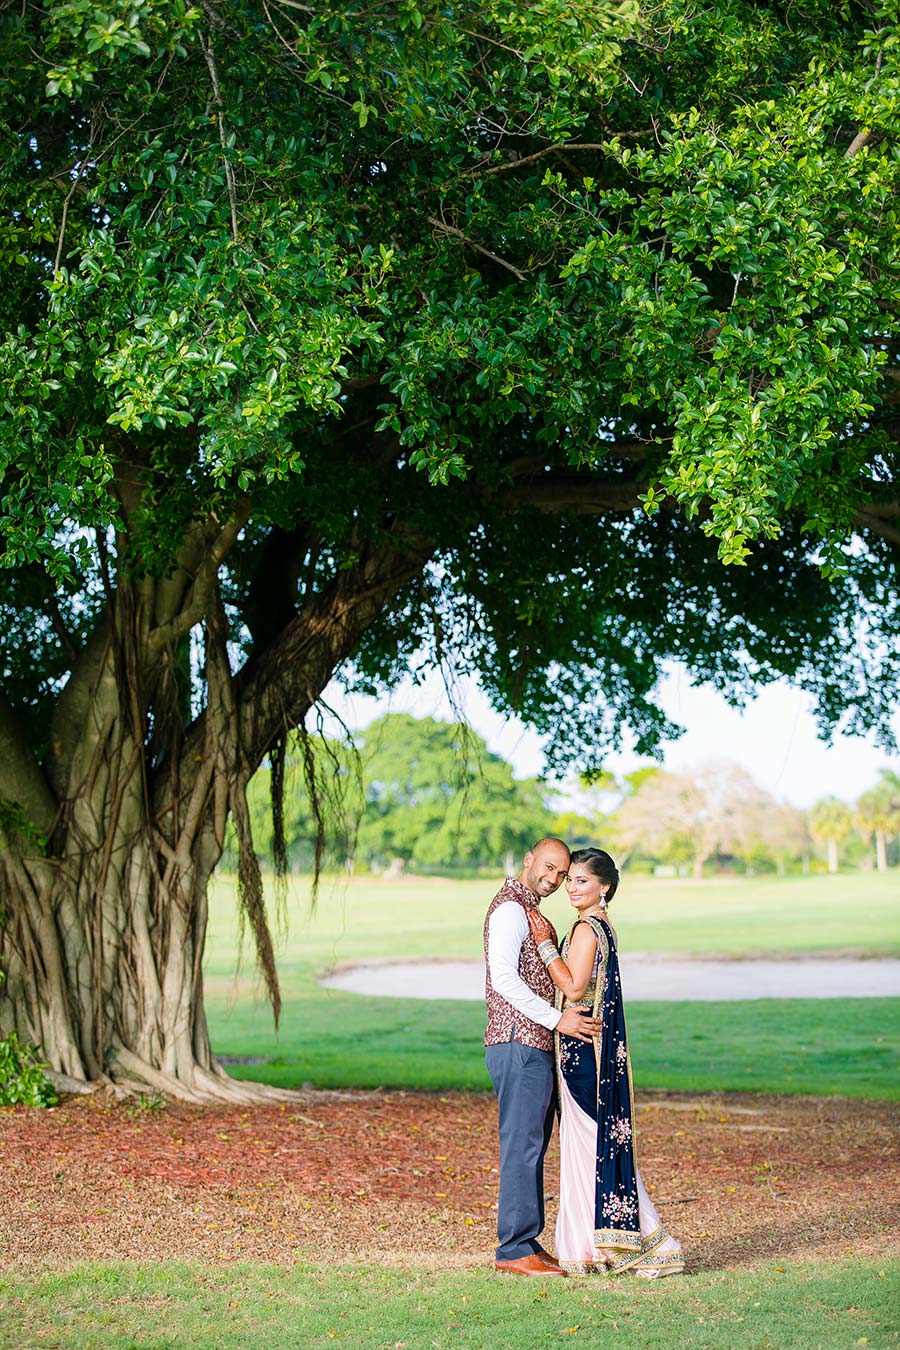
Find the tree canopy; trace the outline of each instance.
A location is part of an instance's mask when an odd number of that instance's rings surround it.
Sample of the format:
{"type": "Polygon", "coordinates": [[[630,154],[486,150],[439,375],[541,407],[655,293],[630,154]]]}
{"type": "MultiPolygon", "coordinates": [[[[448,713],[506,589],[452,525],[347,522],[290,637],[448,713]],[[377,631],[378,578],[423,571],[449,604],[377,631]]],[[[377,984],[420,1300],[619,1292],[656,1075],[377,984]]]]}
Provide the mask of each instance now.
{"type": "Polygon", "coordinates": [[[492,702],[547,732],[554,761],[595,769],[628,728],[644,752],[673,730],[653,698],[661,662],[676,657],[736,700],[783,673],[812,693],[822,727],[888,733],[898,685],[897,311],[898,307],[898,0],[779,3],[569,0],[296,4],[295,0],[52,0],[0,5],[3,294],[0,298],[0,793],[6,837],[3,1024],[14,1022],[72,1076],[117,1073],[218,1092],[196,976],[205,928],[205,886],[231,816],[241,843],[242,892],[277,1009],[277,985],[245,795],[251,773],[308,716],[334,672],[358,689],[376,689],[439,661],[479,675],[492,702]],[[39,989],[30,953],[39,949],[47,978],[39,989]]]}
{"type": "MultiPolygon", "coordinates": [[[[896,635],[896,603],[886,589],[898,540],[896,487],[897,101],[896,5],[849,4],[664,6],[499,3],[434,11],[411,4],[193,7],[126,0],[104,9],[82,2],[4,8],[6,270],[3,543],[18,624],[39,625],[38,664],[60,680],[107,597],[93,530],[117,528],[110,563],[166,575],[203,521],[202,559],[227,565],[237,641],[262,648],[302,595],[357,543],[396,540],[441,564],[429,604],[418,579],[361,644],[361,676],[386,680],[440,631],[483,676],[494,698],[548,728],[564,713],[571,752],[593,751],[628,721],[649,748],[664,726],[649,696],[661,657],[683,657],[700,675],[735,689],[784,669],[815,689],[824,724],[879,725],[896,690],[885,663],[850,640],[859,617],[896,635]],[[259,594],[267,563],[285,594],[259,594]],[[742,571],[715,568],[715,554],[747,563],[742,571]],[[848,539],[862,530],[867,546],[848,558],[848,539]],[[822,557],[847,575],[821,578],[822,557]]],[[[43,715],[31,675],[11,669],[12,694],[43,715]]]]}

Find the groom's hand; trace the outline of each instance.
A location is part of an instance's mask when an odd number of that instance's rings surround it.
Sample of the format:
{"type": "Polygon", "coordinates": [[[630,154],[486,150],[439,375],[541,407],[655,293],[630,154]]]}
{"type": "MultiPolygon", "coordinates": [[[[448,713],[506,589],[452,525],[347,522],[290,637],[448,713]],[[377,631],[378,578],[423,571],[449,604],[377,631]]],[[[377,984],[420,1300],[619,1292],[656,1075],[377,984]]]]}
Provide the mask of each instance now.
{"type": "Polygon", "coordinates": [[[550,920],[536,909],[528,909],[526,915],[533,939],[538,946],[543,942],[549,940],[558,948],[558,941],[556,931],[550,920]]]}
{"type": "Polygon", "coordinates": [[[556,1029],[560,1034],[587,1042],[594,1038],[602,1035],[602,1019],[586,1015],[575,1009],[567,1009],[562,1015],[556,1029]]]}

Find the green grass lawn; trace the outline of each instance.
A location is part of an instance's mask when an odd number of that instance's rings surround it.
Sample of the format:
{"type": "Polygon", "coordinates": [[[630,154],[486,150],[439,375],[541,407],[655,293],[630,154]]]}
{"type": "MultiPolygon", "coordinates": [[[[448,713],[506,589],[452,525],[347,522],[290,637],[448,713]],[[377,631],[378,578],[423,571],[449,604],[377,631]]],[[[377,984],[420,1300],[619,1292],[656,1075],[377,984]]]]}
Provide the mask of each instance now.
{"type": "MultiPolygon", "coordinates": [[[[481,1045],[485,1015],[480,1004],[361,997],[319,987],[315,976],[338,963],[367,958],[481,957],[483,914],[495,888],[492,883],[413,879],[390,883],[368,878],[324,886],[315,914],[310,914],[307,882],[292,881],[287,901],[287,923],[277,942],[284,1006],[277,1036],[247,944],[237,976],[239,942],[233,881],[219,877],[212,890],[210,932],[205,962],[206,1002],[214,1047],[223,1056],[266,1057],[270,1064],[232,1066],[235,1075],[288,1086],[489,1089],[481,1045]]],[[[632,1003],[627,1008],[636,1088],[794,1092],[900,1099],[900,1008],[896,999],[843,1000],[766,1000],[730,1003],[632,1003]]],[[[841,949],[893,955],[900,952],[896,876],[858,875],[763,881],[624,881],[614,909],[621,946],[629,950],[743,954],[841,949]]],[[[569,917],[565,896],[560,891],[543,906],[561,929],[569,917]]]]}
{"type": "MultiPolygon", "coordinates": [[[[627,1011],[635,1089],[658,1088],[687,1091],[731,1090],[839,1095],[900,1101],[900,1001],[888,999],[774,1000],[726,1003],[633,1003],[627,1011]]],[[[271,1063],[229,1065],[233,1075],[283,1086],[490,1090],[483,1057],[484,1012],[479,1004],[361,997],[324,989],[286,998],[277,1037],[266,1004],[232,1006],[229,1012],[210,1010],[211,1031],[216,1052],[230,1056],[271,1057],[271,1063]]]]}
{"type": "Polygon", "coordinates": [[[299,1262],[293,1269],[247,1265],[202,1266],[198,1264],[77,1266],[64,1272],[7,1274],[0,1278],[0,1345],[14,1347],[48,1344],[73,1350],[89,1347],[234,1347],[249,1350],[342,1344],[374,1350],[458,1345],[486,1350],[542,1350],[551,1344],[613,1344],[620,1350],[659,1345],[671,1350],[709,1347],[715,1350],[830,1350],[867,1344],[873,1350],[899,1344],[900,1261],[869,1262],[846,1258],[835,1262],[771,1263],[745,1271],[707,1272],[648,1285],[636,1279],[518,1280],[472,1269],[437,1273],[299,1262]]]}
{"type": "MultiPolygon", "coordinates": [[[[872,954],[900,956],[900,872],[861,873],[777,879],[671,880],[624,877],[612,911],[623,950],[738,955],[851,949],[872,954]]],[[[293,965],[313,963],[319,969],[360,957],[422,957],[477,958],[481,956],[484,912],[500,881],[453,881],[442,878],[412,878],[391,882],[361,876],[345,882],[324,881],[315,915],[309,915],[309,879],[291,878],[287,903],[288,932],[280,942],[280,967],[287,973],[293,965]]],[[[211,920],[205,967],[209,973],[231,975],[238,938],[232,877],[219,876],[211,887],[211,920]]],[[[572,915],[563,887],[541,907],[562,932],[572,915]]]]}

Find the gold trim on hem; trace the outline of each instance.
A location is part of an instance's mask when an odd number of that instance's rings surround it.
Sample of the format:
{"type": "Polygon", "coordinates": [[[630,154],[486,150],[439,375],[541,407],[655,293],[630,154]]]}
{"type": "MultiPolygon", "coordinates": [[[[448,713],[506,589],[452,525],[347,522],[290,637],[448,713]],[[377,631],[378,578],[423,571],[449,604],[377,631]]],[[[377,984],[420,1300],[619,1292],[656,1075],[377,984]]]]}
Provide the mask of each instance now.
{"type": "Polygon", "coordinates": [[[645,1260],[668,1236],[665,1226],[661,1224],[659,1228],[641,1240],[639,1250],[626,1255],[624,1259],[611,1263],[608,1267],[609,1275],[615,1275],[628,1270],[645,1260]]]}
{"type": "Polygon", "coordinates": [[[652,1253],[642,1259],[630,1269],[630,1273],[645,1279],[654,1279],[685,1272],[685,1263],[682,1254],[672,1251],[652,1253]]]}
{"type": "Polygon", "coordinates": [[[569,1275],[596,1275],[605,1277],[607,1273],[607,1269],[605,1264],[601,1262],[573,1261],[563,1261],[559,1262],[569,1275]]]}
{"type": "Polygon", "coordinates": [[[618,1230],[611,1228],[595,1229],[594,1237],[595,1245],[599,1248],[612,1247],[639,1252],[643,1249],[643,1241],[639,1232],[635,1232],[628,1230],[618,1230]]]}

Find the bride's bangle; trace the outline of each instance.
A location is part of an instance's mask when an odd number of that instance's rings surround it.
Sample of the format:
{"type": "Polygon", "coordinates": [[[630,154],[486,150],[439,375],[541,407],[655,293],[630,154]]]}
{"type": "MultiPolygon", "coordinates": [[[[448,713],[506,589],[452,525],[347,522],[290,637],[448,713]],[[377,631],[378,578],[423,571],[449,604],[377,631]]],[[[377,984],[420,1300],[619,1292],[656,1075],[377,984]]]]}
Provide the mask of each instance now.
{"type": "Polygon", "coordinates": [[[550,939],[548,939],[538,944],[537,951],[544,965],[548,967],[553,961],[560,958],[560,954],[558,949],[550,939]]]}

